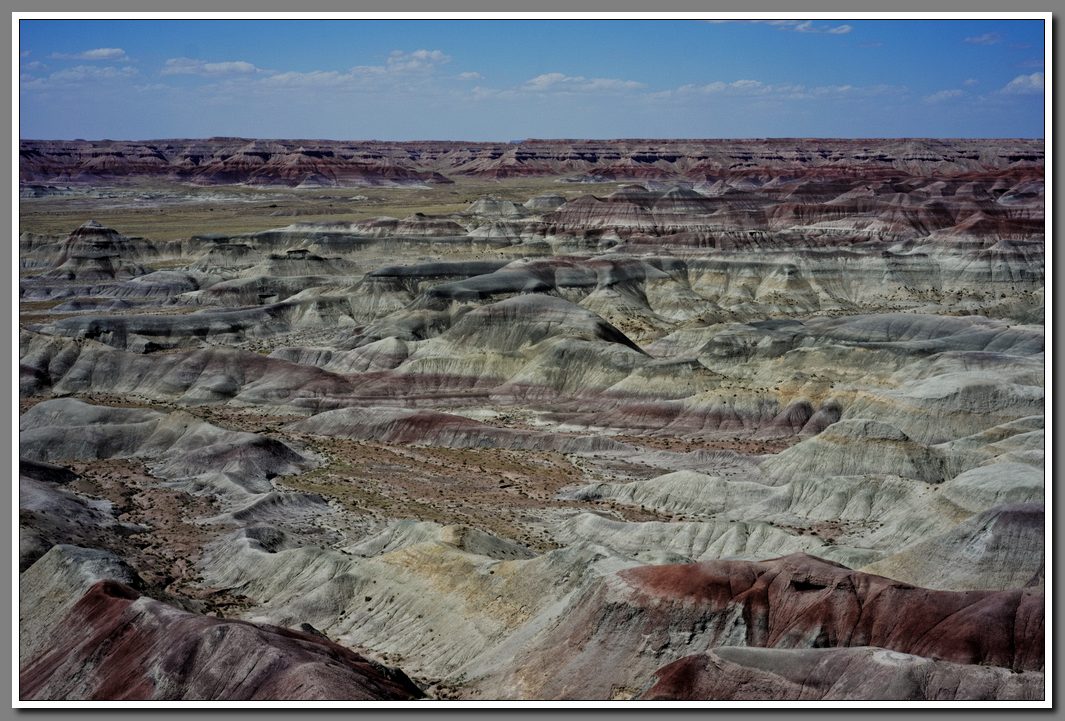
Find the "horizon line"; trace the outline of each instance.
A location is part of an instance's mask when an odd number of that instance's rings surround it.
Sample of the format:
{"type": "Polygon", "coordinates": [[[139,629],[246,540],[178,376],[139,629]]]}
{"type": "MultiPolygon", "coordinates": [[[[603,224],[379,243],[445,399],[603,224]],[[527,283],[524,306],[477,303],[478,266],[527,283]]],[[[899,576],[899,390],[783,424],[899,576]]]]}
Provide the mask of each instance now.
{"type": "Polygon", "coordinates": [[[20,138],[18,142],[156,142],[180,140],[219,141],[225,140],[244,141],[295,141],[373,143],[472,143],[513,144],[549,142],[738,142],[773,141],[841,141],[906,140],[995,141],[1008,140],[1046,140],[1045,135],[1037,136],[919,136],[911,135],[889,136],[754,136],[714,137],[666,137],[640,136],[611,138],[579,137],[533,137],[513,140],[421,138],[391,139],[365,138],[347,138],[222,135],[206,136],[180,136],[145,138],[20,138]]]}

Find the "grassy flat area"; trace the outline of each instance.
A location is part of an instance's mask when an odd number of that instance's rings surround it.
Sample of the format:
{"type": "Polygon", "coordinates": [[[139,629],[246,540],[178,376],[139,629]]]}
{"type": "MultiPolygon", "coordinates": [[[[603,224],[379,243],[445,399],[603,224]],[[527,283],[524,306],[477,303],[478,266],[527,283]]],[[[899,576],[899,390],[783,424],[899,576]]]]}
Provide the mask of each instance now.
{"type": "Polygon", "coordinates": [[[474,200],[490,195],[520,203],[535,195],[551,191],[568,198],[591,193],[605,195],[618,188],[616,183],[596,185],[563,183],[557,178],[525,178],[494,181],[461,179],[455,183],[423,187],[365,187],[298,189],[233,186],[198,187],[172,183],[140,184],[118,187],[78,188],[74,194],[20,199],[20,231],[62,236],[92,218],[128,236],[140,236],[158,240],[174,240],[207,233],[237,234],[280,227],[299,221],[355,221],[378,216],[405,217],[415,213],[446,214],[463,211],[474,200]]]}

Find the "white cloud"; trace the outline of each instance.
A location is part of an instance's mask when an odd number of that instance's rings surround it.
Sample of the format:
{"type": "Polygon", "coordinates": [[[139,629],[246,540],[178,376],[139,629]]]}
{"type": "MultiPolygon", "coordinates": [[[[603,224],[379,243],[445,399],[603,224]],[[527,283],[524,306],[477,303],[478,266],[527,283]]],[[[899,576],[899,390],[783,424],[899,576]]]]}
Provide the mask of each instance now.
{"type": "Polygon", "coordinates": [[[94,83],[128,80],[138,75],[138,71],[134,68],[129,66],[117,66],[79,65],[54,72],[45,77],[35,77],[25,73],[20,73],[20,90],[41,90],[53,87],[67,87],[94,83]]]}
{"type": "Polygon", "coordinates": [[[724,91],[728,88],[728,84],[721,81],[714,81],[714,82],[702,85],[688,84],[681,86],[674,91],[664,91],[665,95],[673,92],[682,93],[716,93],[724,91]]]}
{"type": "MultiPolygon", "coordinates": [[[[841,84],[837,85],[817,86],[810,89],[809,92],[815,96],[833,96],[848,95],[859,90],[858,88],[849,84],[841,84]]],[[[871,92],[878,95],[879,91],[875,89],[866,89],[866,92],[871,92]]]]}
{"type": "Polygon", "coordinates": [[[751,79],[741,79],[730,82],[716,81],[702,85],[688,84],[674,89],[651,94],[656,98],[663,99],[673,96],[682,97],[692,97],[700,95],[718,95],[734,97],[769,97],[783,99],[799,100],[821,98],[840,98],[850,96],[873,96],[899,92],[900,88],[884,85],[860,87],[846,84],[814,86],[810,87],[800,84],[771,84],[751,79]]]}
{"type": "MultiPolygon", "coordinates": [[[[478,85],[469,90],[474,99],[501,98],[518,98],[530,95],[564,95],[580,93],[634,93],[645,88],[645,84],[637,81],[612,78],[590,78],[582,76],[570,76],[560,72],[551,72],[538,75],[515,87],[505,88],[491,88],[478,85]]],[[[646,97],[655,97],[659,94],[650,94],[646,97]]]]}
{"type": "Polygon", "coordinates": [[[391,52],[386,62],[388,72],[419,72],[431,70],[437,66],[449,62],[451,57],[439,50],[432,50],[420,49],[412,52],[407,52],[398,50],[391,52]]]}
{"type": "Polygon", "coordinates": [[[199,75],[204,76],[243,75],[252,74],[261,71],[254,64],[244,61],[207,62],[202,60],[182,57],[167,59],[161,72],[162,75],[199,75]]]}
{"type": "MultiPolygon", "coordinates": [[[[431,74],[438,66],[451,62],[451,57],[439,50],[419,49],[411,52],[396,50],[389,54],[385,65],[371,65],[357,66],[345,71],[326,70],[273,72],[261,78],[261,83],[268,86],[292,88],[307,87],[331,87],[368,86],[371,82],[386,79],[393,83],[400,78],[414,79],[431,74]]],[[[480,78],[479,74],[464,73],[458,77],[466,79],[475,77],[480,78]]]]}
{"type": "Polygon", "coordinates": [[[926,96],[923,98],[926,103],[939,103],[954,99],[961,97],[966,93],[959,89],[944,89],[926,96]]]}
{"type": "Polygon", "coordinates": [[[589,78],[582,76],[570,76],[557,72],[552,72],[539,75],[529,80],[523,85],[523,89],[535,92],[590,92],[635,90],[643,88],[644,84],[636,81],[608,78],[589,78]]]}
{"type": "Polygon", "coordinates": [[[122,48],[96,48],[77,53],[70,54],[60,53],[52,53],[50,57],[57,59],[88,60],[89,61],[127,61],[130,59],[122,48]]]}
{"type": "Polygon", "coordinates": [[[169,94],[173,93],[174,89],[173,86],[161,83],[144,83],[142,84],[134,85],[133,90],[139,93],[160,92],[169,94]]]}
{"type": "Polygon", "coordinates": [[[526,82],[527,86],[538,89],[545,89],[563,82],[570,78],[562,73],[554,72],[539,75],[526,82]]]}
{"type": "Polygon", "coordinates": [[[1002,40],[1002,36],[996,32],[991,32],[976,36],[966,37],[963,42],[978,45],[992,45],[1000,43],[1002,40]]]}
{"type": "Polygon", "coordinates": [[[21,50],[20,53],[20,57],[22,58],[29,57],[32,51],[28,50],[21,50]]]}
{"type": "Polygon", "coordinates": [[[852,26],[845,24],[829,27],[823,26],[815,26],[812,21],[804,21],[790,28],[796,32],[807,33],[824,33],[836,35],[846,34],[852,31],[852,26]]]}
{"type": "Polygon", "coordinates": [[[978,84],[980,82],[974,78],[967,78],[962,84],[968,87],[972,87],[978,84]]]}
{"type": "Polygon", "coordinates": [[[263,82],[272,85],[287,87],[333,87],[351,83],[357,77],[351,72],[345,73],[334,71],[321,71],[297,72],[293,71],[275,74],[263,79],[263,82]]]}
{"type": "Polygon", "coordinates": [[[456,76],[460,79],[467,80],[474,80],[483,79],[484,76],[478,72],[464,72],[456,76]]]}
{"type": "Polygon", "coordinates": [[[57,71],[49,76],[49,80],[61,82],[76,82],[94,80],[108,80],[128,78],[138,74],[133,67],[97,66],[91,66],[81,65],[57,71]]]}
{"type": "Polygon", "coordinates": [[[821,24],[816,24],[810,20],[739,20],[735,21],[729,20],[707,20],[706,22],[717,24],[732,23],[764,24],[776,27],[781,30],[805,33],[816,33],[836,35],[849,34],[853,29],[852,25],[844,24],[832,26],[821,24]]]}
{"type": "Polygon", "coordinates": [[[128,59],[124,50],[120,48],[98,48],[86,51],[80,54],[79,58],[89,60],[119,60],[128,59]]]}
{"type": "Polygon", "coordinates": [[[1021,75],[1016,77],[1007,84],[1000,92],[1010,94],[1040,94],[1044,92],[1044,73],[1040,72],[1036,72],[1029,75],[1021,75]]]}
{"type": "Polygon", "coordinates": [[[20,63],[20,70],[24,71],[27,70],[39,70],[47,68],[47,65],[39,61],[29,61],[31,62],[20,63]]]}

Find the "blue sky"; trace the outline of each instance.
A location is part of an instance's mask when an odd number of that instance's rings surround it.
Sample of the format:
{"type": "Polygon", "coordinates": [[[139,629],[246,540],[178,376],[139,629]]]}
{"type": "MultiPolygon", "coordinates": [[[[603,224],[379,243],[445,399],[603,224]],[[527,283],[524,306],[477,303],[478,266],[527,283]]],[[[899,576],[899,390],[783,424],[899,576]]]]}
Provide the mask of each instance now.
{"type": "Polygon", "coordinates": [[[277,138],[514,140],[522,138],[723,137],[1043,137],[1043,22],[1005,20],[844,20],[716,22],[691,20],[485,21],[262,20],[207,21],[23,20],[19,32],[21,138],[149,139],[222,135],[277,138]]]}

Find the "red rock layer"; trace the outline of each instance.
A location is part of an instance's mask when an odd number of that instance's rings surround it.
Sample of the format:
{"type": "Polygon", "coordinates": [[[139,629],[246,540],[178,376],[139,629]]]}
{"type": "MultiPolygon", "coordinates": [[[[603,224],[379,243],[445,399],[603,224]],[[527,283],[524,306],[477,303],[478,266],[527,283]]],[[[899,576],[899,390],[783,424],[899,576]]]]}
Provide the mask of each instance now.
{"type": "Polygon", "coordinates": [[[407,700],[418,698],[423,694],[402,672],[377,665],[323,637],[282,628],[214,618],[185,612],[139,594],[129,587],[114,581],[100,581],[89,590],[51,633],[51,650],[28,662],[20,671],[20,698],[27,700],[407,700]]]}
{"type": "Polygon", "coordinates": [[[1044,696],[1044,674],[1040,672],[1017,673],[997,667],[966,665],[930,660],[877,648],[786,650],[727,647],[708,653],[685,657],[659,670],[656,683],[640,697],[646,700],[670,701],[685,700],[797,700],[810,701],[833,700],[1041,700],[1044,696]]]}
{"type": "Polygon", "coordinates": [[[745,620],[745,645],[780,648],[856,646],[877,646],[920,656],[966,664],[989,664],[1018,670],[1039,670],[1044,666],[1043,636],[1044,602],[1041,592],[1028,589],[959,592],[929,590],[853,570],[801,554],[766,562],[714,561],[705,563],[641,567],[620,573],[632,585],[634,601],[662,612],[669,607],[700,608],[706,610],[739,607],[745,620]]]}
{"type": "Polygon", "coordinates": [[[643,566],[625,570],[591,588],[558,625],[524,653],[517,670],[504,682],[520,696],[560,698],[601,698],[620,689],[647,689],[655,672],[679,656],[707,653],[723,645],[784,649],[875,647],[954,664],[992,666],[1012,672],[1042,671],[1044,664],[1044,601],[1041,589],[959,592],[930,590],[855,571],[801,553],[764,562],[718,560],[703,563],[643,566]]]}

